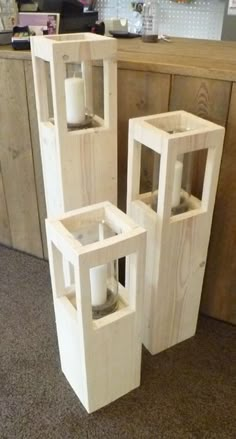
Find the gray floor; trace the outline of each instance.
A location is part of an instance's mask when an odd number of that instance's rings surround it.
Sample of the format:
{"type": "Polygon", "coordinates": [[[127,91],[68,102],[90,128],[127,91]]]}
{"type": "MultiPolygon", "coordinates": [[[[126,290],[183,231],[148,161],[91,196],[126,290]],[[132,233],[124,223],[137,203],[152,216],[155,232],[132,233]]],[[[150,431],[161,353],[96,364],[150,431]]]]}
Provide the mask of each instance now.
{"type": "Polygon", "coordinates": [[[165,352],[153,357],[147,351],[143,351],[142,380],[141,387],[110,405],[91,415],[87,414],[67,382],[60,370],[48,267],[46,262],[0,246],[0,439],[8,439],[89,438],[130,438],[161,438],[165,439],[184,438],[215,439],[236,438],[236,397],[235,393],[236,359],[236,327],[204,317],[199,318],[197,333],[195,337],[165,352]]]}

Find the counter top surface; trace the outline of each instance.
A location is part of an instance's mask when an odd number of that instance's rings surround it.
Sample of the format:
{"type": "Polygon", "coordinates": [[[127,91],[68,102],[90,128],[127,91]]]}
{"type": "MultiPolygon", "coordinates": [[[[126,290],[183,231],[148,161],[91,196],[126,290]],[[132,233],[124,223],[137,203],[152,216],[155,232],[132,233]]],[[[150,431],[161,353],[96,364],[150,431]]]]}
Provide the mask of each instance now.
{"type": "Polygon", "coordinates": [[[160,41],[159,43],[143,43],[141,39],[129,40],[119,40],[118,46],[119,54],[118,56],[121,68],[134,68],[140,70],[156,71],[166,73],[191,75],[232,81],[236,80],[236,42],[215,41],[191,39],[173,38],[171,42],[160,41]]]}
{"type": "MultiPolygon", "coordinates": [[[[191,75],[230,81],[236,81],[236,42],[216,41],[193,39],[173,38],[171,42],[160,41],[159,43],[143,43],[140,38],[133,39],[118,39],[118,57],[119,67],[126,69],[141,70],[177,74],[191,75]]],[[[0,46],[0,58],[24,59],[28,60],[32,58],[29,51],[15,51],[9,46],[0,46]]]]}

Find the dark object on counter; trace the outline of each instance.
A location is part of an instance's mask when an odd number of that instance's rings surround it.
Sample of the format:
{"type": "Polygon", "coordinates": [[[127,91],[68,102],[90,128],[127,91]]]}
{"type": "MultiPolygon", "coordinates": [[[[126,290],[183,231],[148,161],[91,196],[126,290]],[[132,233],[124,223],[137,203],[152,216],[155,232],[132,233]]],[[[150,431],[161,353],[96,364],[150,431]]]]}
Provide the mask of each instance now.
{"type": "Polygon", "coordinates": [[[142,40],[143,42],[154,43],[158,42],[158,35],[144,35],[143,33],[142,38],[142,40]]]}
{"type": "Polygon", "coordinates": [[[60,33],[88,32],[92,30],[90,29],[94,26],[98,19],[98,12],[94,11],[88,11],[84,12],[83,8],[83,4],[75,0],[64,0],[62,5],[62,9],[60,25],[60,33]]]}
{"type": "Polygon", "coordinates": [[[96,11],[89,11],[76,15],[78,14],[65,14],[61,15],[60,26],[60,33],[67,33],[86,32],[90,32],[91,30],[95,25],[98,20],[98,12],[96,11]]]}
{"type": "Polygon", "coordinates": [[[30,31],[28,26],[16,26],[13,28],[13,32],[11,40],[12,46],[15,50],[30,50],[30,36],[34,35],[30,31]]]}
{"type": "Polygon", "coordinates": [[[0,34],[0,45],[7,45],[11,44],[12,32],[13,31],[1,31],[0,34]]]}
{"type": "Polygon", "coordinates": [[[38,3],[40,12],[58,12],[61,14],[60,21],[60,26],[59,33],[66,33],[87,32],[91,31],[98,19],[98,12],[93,10],[84,12],[84,8],[83,4],[76,0],[39,0],[38,3]]]}
{"type": "Polygon", "coordinates": [[[84,8],[83,4],[76,0],[64,0],[62,3],[62,15],[65,16],[70,16],[73,14],[83,14],[84,8]]]}
{"type": "Polygon", "coordinates": [[[94,26],[91,28],[91,32],[94,33],[101,35],[104,35],[105,33],[105,26],[104,22],[96,22],[94,26]]]}
{"type": "Polygon", "coordinates": [[[62,6],[63,0],[38,0],[38,7],[40,12],[54,12],[61,13],[62,11],[62,6]]]}
{"type": "Polygon", "coordinates": [[[113,37],[118,38],[136,38],[142,36],[140,35],[135,33],[131,33],[126,31],[109,31],[109,32],[113,37]]]}

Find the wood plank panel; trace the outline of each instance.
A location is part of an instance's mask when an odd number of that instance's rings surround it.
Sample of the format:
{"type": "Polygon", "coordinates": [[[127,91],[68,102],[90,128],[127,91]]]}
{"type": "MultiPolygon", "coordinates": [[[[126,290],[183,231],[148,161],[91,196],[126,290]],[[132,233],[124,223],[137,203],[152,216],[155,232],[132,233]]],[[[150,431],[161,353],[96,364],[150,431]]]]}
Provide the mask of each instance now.
{"type": "MultiPolygon", "coordinates": [[[[236,268],[235,248],[236,240],[236,184],[235,180],[236,162],[236,126],[235,122],[236,112],[236,92],[234,87],[230,105],[231,86],[230,82],[202,79],[200,78],[173,76],[170,104],[170,110],[184,109],[226,127],[226,135],[215,207],[207,262],[203,287],[201,311],[209,315],[229,322],[236,323],[236,278],[235,274],[236,268]]],[[[194,190],[197,195],[203,176],[203,165],[205,161],[205,155],[201,150],[195,163],[194,190]]]]}
{"type": "MultiPolygon", "coordinates": [[[[170,111],[179,110],[185,110],[198,116],[223,126],[226,126],[231,90],[231,83],[226,81],[212,80],[202,78],[181,76],[176,75],[172,77],[172,82],[170,102],[170,111]]],[[[194,195],[201,198],[207,152],[203,150],[196,153],[194,159],[194,165],[193,186],[192,190],[194,195]]]]}
{"type": "Polygon", "coordinates": [[[201,311],[213,317],[236,324],[236,177],[236,82],[233,85],[226,135],[221,166],[220,176],[213,220],[211,238],[209,247],[207,267],[204,281],[201,307],[201,311]]]}
{"type": "Polygon", "coordinates": [[[127,156],[128,134],[128,121],[131,118],[154,114],[168,111],[169,94],[170,86],[170,75],[126,70],[119,69],[118,72],[118,204],[122,211],[126,209],[127,168],[127,156]]]}
{"type": "Polygon", "coordinates": [[[41,159],[39,137],[36,107],[34,88],[33,74],[32,69],[32,64],[29,60],[24,62],[26,85],[27,101],[28,103],[29,119],[31,139],[33,158],[35,177],[37,200],[39,212],[40,224],[41,236],[42,238],[43,254],[46,259],[48,254],[47,249],[47,245],[45,225],[46,211],[46,207],[44,187],[42,171],[42,164],[41,159]]]}
{"type": "Polygon", "coordinates": [[[172,79],[172,85],[169,111],[178,110],[186,110],[203,118],[224,126],[226,124],[231,90],[231,82],[212,80],[202,78],[181,76],[175,75],[172,79]]]}
{"type": "Polygon", "coordinates": [[[43,256],[40,231],[34,171],[32,156],[31,143],[29,128],[24,69],[23,61],[17,60],[2,60],[0,62],[0,118],[1,122],[0,135],[0,156],[7,208],[12,239],[12,243],[13,247],[41,257],[43,256]]]}
{"type": "Polygon", "coordinates": [[[0,164],[0,241],[1,243],[6,245],[11,246],[12,242],[11,241],[11,237],[9,221],[8,216],[6,201],[5,196],[3,181],[1,169],[1,161],[0,164]]]}

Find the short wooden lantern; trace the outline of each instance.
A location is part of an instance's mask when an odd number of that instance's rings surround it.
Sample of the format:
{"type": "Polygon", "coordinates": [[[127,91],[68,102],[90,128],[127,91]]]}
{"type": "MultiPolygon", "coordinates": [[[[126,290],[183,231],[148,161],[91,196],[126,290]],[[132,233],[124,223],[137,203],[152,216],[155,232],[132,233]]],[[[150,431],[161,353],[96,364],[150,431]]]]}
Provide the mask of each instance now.
{"type": "Polygon", "coordinates": [[[224,128],[183,111],[178,111],[129,120],[128,176],[127,213],[137,222],[147,230],[147,246],[145,287],[143,343],[153,355],[190,337],[195,334],[208,247],[224,137],[224,128]],[[200,154],[205,154],[205,171],[202,184],[202,193],[197,197],[192,195],[191,186],[195,170],[194,161],[200,154]],[[149,164],[152,168],[152,185],[150,192],[142,191],[140,182],[142,174],[141,165],[145,156],[149,156],[149,164]]]}
{"type": "Polygon", "coordinates": [[[116,40],[91,33],[44,36],[31,37],[31,46],[36,100],[46,201],[48,218],[70,210],[106,200],[116,204],[117,200],[117,81],[116,40]],[[95,102],[99,96],[103,96],[104,107],[99,116],[95,114],[95,102]],[[103,67],[103,86],[101,81],[97,87],[97,77],[103,67]]]}
{"type": "Polygon", "coordinates": [[[108,202],[95,205],[69,212],[56,220],[46,220],[49,259],[61,364],[63,372],[85,408],[90,413],[102,407],[139,386],[140,378],[142,333],[141,329],[145,256],[146,231],[138,226],[121,211],[108,202]],[[109,269],[110,264],[118,267],[117,260],[125,257],[129,262],[130,269],[129,278],[129,285],[125,288],[119,283],[117,273],[109,269]],[[71,264],[74,277],[74,285],[65,288],[63,272],[63,262],[64,258],[71,264]]]}

